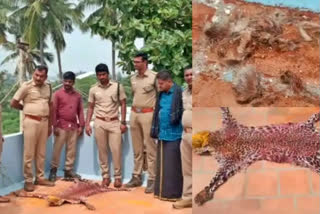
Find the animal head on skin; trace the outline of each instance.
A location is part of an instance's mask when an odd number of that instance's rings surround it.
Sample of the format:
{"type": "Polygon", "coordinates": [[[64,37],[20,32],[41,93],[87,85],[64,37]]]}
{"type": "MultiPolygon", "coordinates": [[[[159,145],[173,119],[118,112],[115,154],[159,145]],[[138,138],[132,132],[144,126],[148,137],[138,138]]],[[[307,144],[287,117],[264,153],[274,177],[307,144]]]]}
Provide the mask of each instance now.
{"type": "Polygon", "coordinates": [[[212,132],[210,131],[201,131],[197,133],[192,136],[192,144],[193,148],[200,148],[208,146],[214,148],[216,144],[217,145],[223,141],[223,135],[220,130],[212,132]]]}
{"type": "Polygon", "coordinates": [[[64,200],[59,197],[51,195],[49,195],[47,199],[48,203],[49,201],[49,206],[61,206],[63,204],[64,200]]]}

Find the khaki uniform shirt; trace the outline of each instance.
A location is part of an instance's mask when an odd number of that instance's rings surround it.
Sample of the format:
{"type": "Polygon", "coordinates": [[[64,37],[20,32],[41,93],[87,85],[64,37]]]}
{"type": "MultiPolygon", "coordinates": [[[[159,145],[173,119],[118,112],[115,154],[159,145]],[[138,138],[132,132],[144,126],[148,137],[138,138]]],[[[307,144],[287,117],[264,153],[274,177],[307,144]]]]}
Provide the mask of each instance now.
{"type": "Polygon", "coordinates": [[[156,98],[156,88],[155,82],[156,76],[156,72],[150,70],[146,70],[146,71],[142,77],[137,74],[139,73],[135,73],[131,78],[131,84],[133,95],[133,101],[132,106],[133,106],[141,108],[152,108],[155,106],[156,98]]]}
{"type": "Polygon", "coordinates": [[[29,80],[31,81],[25,82],[22,85],[15,94],[13,98],[14,99],[18,101],[23,101],[23,113],[26,114],[38,116],[49,116],[49,98],[51,103],[52,101],[52,97],[50,87],[51,87],[49,83],[45,82],[42,86],[36,86],[36,85],[33,80],[29,80]]]}
{"type": "MultiPolygon", "coordinates": [[[[101,83],[97,83],[90,88],[88,102],[93,103],[94,103],[94,112],[95,116],[101,117],[108,118],[118,117],[119,111],[119,105],[117,91],[118,83],[110,81],[108,85],[106,86],[101,85],[101,83]]],[[[119,101],[126,99],[126,95],[123,87],[120,83],[119,94],[119,101]]]]}
{"type": "Polygon", "coordinates": [[[183,106],[184,110],[182,118],[182,123],[183,127],[189,128],[192,127],[192,91],[188,88],[186,88],[183,92],[183,106]]]}

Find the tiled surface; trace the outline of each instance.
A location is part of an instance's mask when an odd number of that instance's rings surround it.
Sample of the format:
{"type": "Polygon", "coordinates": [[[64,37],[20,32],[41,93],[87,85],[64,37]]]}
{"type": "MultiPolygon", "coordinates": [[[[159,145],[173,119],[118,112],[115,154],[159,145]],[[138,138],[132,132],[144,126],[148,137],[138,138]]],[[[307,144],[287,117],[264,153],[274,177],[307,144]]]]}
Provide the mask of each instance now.
{"type": "MultiPolygon", "coordinates": [[[[236,175],[216,191],[214,199],[201,206],[194,205],[193,214],[204,213],[227,214],[249,214],[253,213],[266,214],[320,214],[320,176],[310,170],[286,164],[278,164],[265,161],[261,161],[250,166],[247,170],[236,175]]],[[[231,113],[240,122],[246,125],[264,125],[272,123],[294,122],[306,120],[312,114],[320,109],[313,108],[230,108],[231,113]]],[[[218,166],[213,156],[199,156],[193,153],[193,189],[194,197],[204,186],[208,185],[218,166]]],[[[193,117],[194,131],[207,130],[215,130],[221,128],[221,113],[219,108],[195,108],[193,111],[193,117]]]]}
{"type": "MultiPolygon", "coordinates": [[[[144,188],[140,188],[137,188],[129,192],[113,192],[101,193],[88,197],[88,202],[95,206],[96,210],[92,211],[88,210],[84,205],[75,205],[65,204],[59,207],[49,207],[47,202],[43,199],[27,198],[17,198],[11,195],[11,202],[7,204],[0,204],[0,213],[3,214],[97,214],[165,214],[191,214],[192,210],[191,208],[180,210],[174,210],[172,207],[172,202],[161,201],[154,198],[152,194],[144,194],[144,188]]],[[[46,193],[57,193],[68,186],[71,182],[61,182],[59,180],[57,186],[52,188],[44,187],[37,187],[36,191],[46,193]]]]}

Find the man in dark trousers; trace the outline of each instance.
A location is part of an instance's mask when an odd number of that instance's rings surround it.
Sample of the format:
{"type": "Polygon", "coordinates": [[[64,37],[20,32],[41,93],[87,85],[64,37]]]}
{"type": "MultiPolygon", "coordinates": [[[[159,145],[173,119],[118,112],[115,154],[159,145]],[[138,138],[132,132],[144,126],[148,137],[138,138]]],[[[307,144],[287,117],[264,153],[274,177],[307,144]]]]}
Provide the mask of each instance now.
{"type": "Polygon", "coordinates": [[[182,88],[174,83],[170,74],[168,71],[164,70],[157,74],[157,81],[160,91],[156,104],[152,123],[151,134],[152,137],[158,139],[157,154],[156,175],[154,195],[161,200],[172,201],[176,201],[180,199],[182,194],[183,182],[181,162],[180,144],[182,135],[183,128],[181,122],[183,110],[182,97],[182,88]]]}

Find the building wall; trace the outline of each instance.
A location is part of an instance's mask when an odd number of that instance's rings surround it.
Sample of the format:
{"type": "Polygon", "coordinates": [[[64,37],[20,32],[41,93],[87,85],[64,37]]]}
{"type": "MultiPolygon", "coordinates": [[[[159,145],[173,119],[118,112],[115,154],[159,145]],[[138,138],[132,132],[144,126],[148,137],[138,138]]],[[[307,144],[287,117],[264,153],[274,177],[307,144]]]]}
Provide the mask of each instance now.
{"type": "MultiPolygon", "coordinates": [[[[2,162],[0,170],[0,195],[6,194],[10,192],[23,187],[23,137],[21,133],[5,136],[5,142],[3,145],[2,162]]],[[[84,177],[84,178],[100,180],[102,179],[100,171],[97,147],[95,141],[94,134],[90,137],[85,134],[78,140],[77,153],[77,157],[75,163],[75,171],[84,177]]],[[[133,171],[133,149],[131,141],[131,136],[129,126],[128,131],[122,136],[123,142],[122,158],[123,168],[123,181],[126,182],[130,179],[133,171]]],[[[48,177],[53,148],[53,139],[51,136],[47,141],[46,162],[45,167],[48,177]]],[[[63,176],[63,171],[65,156],[64,148],[61,155],[58,175],[63,176]]],[[[113,169],[110,156],[111,175],[113,175],[113,169]]]]}

